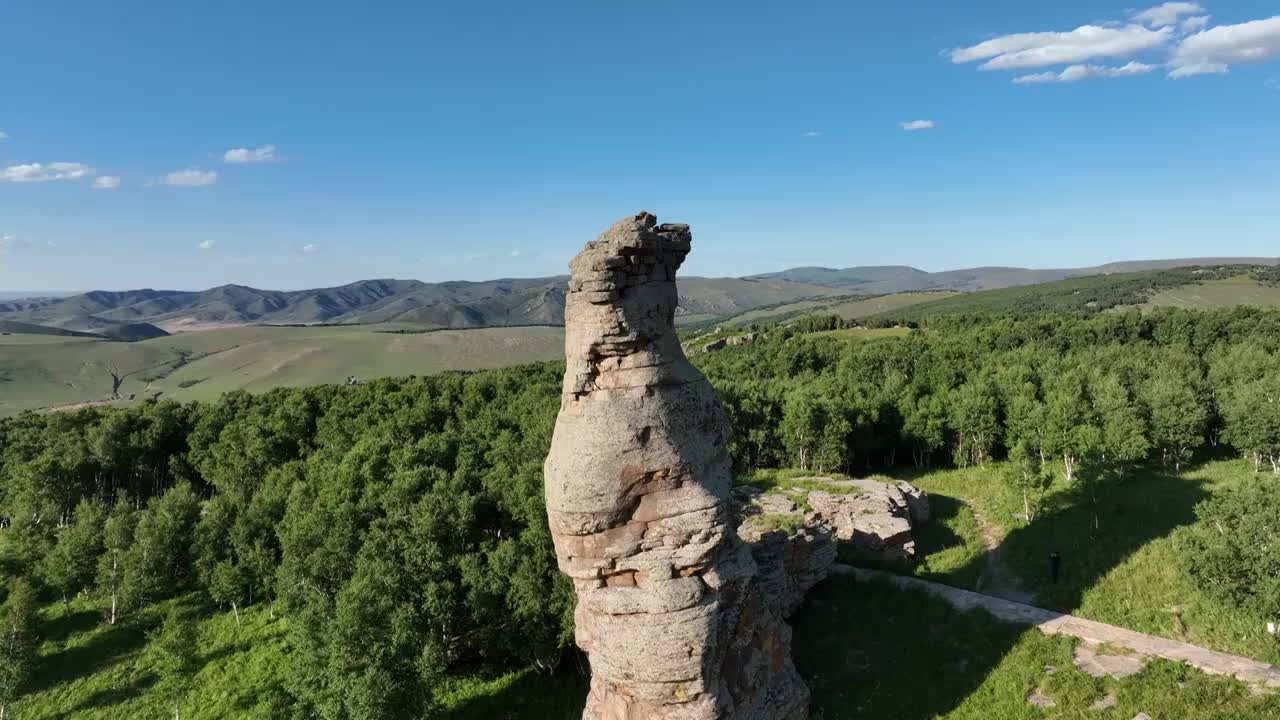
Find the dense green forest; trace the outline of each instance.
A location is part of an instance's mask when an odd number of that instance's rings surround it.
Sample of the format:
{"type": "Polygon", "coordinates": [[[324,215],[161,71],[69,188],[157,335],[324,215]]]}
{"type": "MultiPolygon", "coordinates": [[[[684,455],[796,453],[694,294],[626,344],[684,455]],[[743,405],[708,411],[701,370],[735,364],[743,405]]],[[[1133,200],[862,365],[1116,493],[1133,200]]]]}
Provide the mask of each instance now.
{"type": "MultiPolygon", "coordinates": [[[[479,667],[554,667],[570,653],[573,595],[556,570],[543,508],[541,470],[558,406],[561,364],[546,363],[501,370],[226,395],[214,403],[149,403],[134,407],[23,415],[0,421],[0,565],[5,578],[5,617],[28,618],[33,595],[62,604],[84,593],[96,598],[104,624],[128,623],[148,606],[195,591],[239,617],[246,606],[288,617],[288,676],[267,698],[273,717],[376,718],[427,716],[448,676],[479,667]]],[[[817,318],[769,328],[755,343],[695,357],[722,396],[733,428],[731,451],[738,471],[778,467],[857,473],[896,466],[977,465],[1004,458],[1033,518],[1038,495],[1054,475],[1089,488],[1120,481],[1137,465],[1156,462],[1175,472],[1202,452],[1235,453],[1250,458],[1259,473],[1280,473],[1280,312],[1240,308],[1228,311],[937,317],[905,336],[852,344],[826,332],[840,321],[817,318]]],[[[21,693],[30,622],[4,645],[3,705],[21,693]]],[[[1230,556],[1198,567],[1212,583],[1217,574],[1235,574],[1234,598],[1274,610],[1275,591],[1240,579],[1230,556]]],[[[159,633],[181,677],[187,637],[174,619],[159,633]]],[[[1231,523],[1241,512],[1227,503],[1205,510],[1231,523]]]]}

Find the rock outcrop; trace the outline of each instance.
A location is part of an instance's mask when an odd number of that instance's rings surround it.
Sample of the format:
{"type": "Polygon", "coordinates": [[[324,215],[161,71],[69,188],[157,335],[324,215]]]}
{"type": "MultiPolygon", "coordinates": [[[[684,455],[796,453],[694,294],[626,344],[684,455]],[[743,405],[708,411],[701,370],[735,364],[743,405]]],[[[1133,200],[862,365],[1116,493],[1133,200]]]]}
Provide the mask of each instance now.
{"type": "Polygon", "coordinates": [[[799,720],[807,716],[808,692],[790,658],[790,629],[782,618],[826,571],[834,554],[818,533],[775,533],[749,547],[737,535],[729,501],[731,478],[724,414],[712,386],[684,357],[673,324],[677,300],[675,275],[691,246],[688,225],[658,225],[653,215],[642,213],[615,224],[574,258],[566,305],[566,367],[561,407],[545,469],[546,503],[560,568],[572,578],[577,595],[576,641],[589,655],[593,680],[584,715],[588,720],[799,720]]]}
{"type": "Polygon", "coordinates": [[[838,480],[823,477],[797,478],[808,486],[817,485],[827,488],[822,490],[801,490],[793,487],[791,494],[763,493],[746,485],[737,489],[740,500],[738,533],[745,538],[757,537],[764,531],[778,527],[803,527],[810,533],[829,534],[836,542],[846,542],[860,549],[895,559],[913,559],[915,555],[914,529],[929,520],[928,494],[906,482],[886,483],[868,479],[838,480]],[[802,501],[808,511],[799,506],[802,501]]]}

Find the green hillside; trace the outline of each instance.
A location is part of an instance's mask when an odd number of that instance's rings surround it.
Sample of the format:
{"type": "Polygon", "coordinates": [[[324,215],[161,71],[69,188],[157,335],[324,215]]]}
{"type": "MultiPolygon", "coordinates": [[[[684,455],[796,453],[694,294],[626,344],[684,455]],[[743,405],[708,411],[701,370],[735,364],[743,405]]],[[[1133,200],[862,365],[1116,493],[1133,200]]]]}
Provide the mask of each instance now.
{"type": "MultiPolygon", "coordinates": [[[[425,283],[414,280],[366,280],[338,287],[285,292],[230,285],[199,291],[152,290],[95,291],[69,297],[0,302],[0,320],[99,333],[148,323],[172,331],[202,327],[253,324],[369,324],[395,321],[450,328],[562,324],[567,277],[553,277],[466,282],[425,283]]],[[[778,279],[710,278],[683,278],[680,287],[680,312],[685,315],[718,317],[762,306],[842,293],[834,288],[778,279]]]]}
{"type": "Polygon", "coordinates": [[[933,272],[928,272],[907,266],[862,266],[839,269],[820,267],[799,267],[755,277],[821,285],[864,294],[887,294],[928,290],[979,291],[1047,283],[1069,278],[1120,273],[1130,273],[1186,267],[1233,265],[1276,265],[1276,258],[1207,258],[1167,259],[1117,262],[1082,268],[1038,269],[1011,267],[979,267],[933,272]]]}
{"type": "Polygon", "coordinates": [[[1244,275],[1168,289],[1154,293],[1140,307],[1147,310],[1159,307],[1175,307],[1187,309],[1210,309],[1228,307],[1235,305],[1280,306],[1280,285],[1266,283],[1244,275]]]}
{"type": "Polygon", "coordinates": [[[1022,314],[1040,312],[1093,313],[1124,307],[1154,308],[1160,306],[1191,307],[1202,309],[1224,308],[1240,305],[1274,305],[1280,302],[1280,287],[1268,278],[1273,271],[1254,266],[1197,267],[1072,278],[1045,284],[959,294],[877,314],[876,319],[887,321],[917,321],[930,316],[997,313],[1022,314]]]}
{"type": "Polygon", "coordinates": [[[25,410],[107,400],[111,387],[109,368],[114,367],[127,376],[120,390],[123,398],[135,393],[135,401],[158,392],[177,399],[210,399],[232,389],[264,390],[274,387],[340,383],[353,374],[358,379],[497,367],[558,357],[563,349],[563,329],[554,327],[529,327],[419,332],[399,323],[374,325],[309,327],[244,327],[176,335],[131,343],[75,338],[23,335],[0,336],[0,416],[25,410]]]}

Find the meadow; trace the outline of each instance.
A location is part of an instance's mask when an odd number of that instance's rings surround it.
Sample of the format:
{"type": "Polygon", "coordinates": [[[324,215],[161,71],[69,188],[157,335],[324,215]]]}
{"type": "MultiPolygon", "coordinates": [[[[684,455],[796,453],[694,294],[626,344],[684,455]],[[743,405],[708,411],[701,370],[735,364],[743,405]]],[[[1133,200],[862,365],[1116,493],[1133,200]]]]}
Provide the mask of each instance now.
{"type": "Polygon", "coordinates": [[[211,400],[230,390],[262,391],[275,387],[291,387],[342,382],[351,374],[360,380],[392,376],[432,374],[449,370],[478,370],[558,357],[563,350],[563,328],[541,326],[455,330],[434,330],[412,325],[389,323],[347,326],[251,326],[187,333],[132,343],[40,335],[0,335],[0,417],[27,410],[105,400],[111,393],[110,366],[128,375],[120,389],[123,398],[136,393],[136,401],[157,392],[178,400],[211,400]]]}

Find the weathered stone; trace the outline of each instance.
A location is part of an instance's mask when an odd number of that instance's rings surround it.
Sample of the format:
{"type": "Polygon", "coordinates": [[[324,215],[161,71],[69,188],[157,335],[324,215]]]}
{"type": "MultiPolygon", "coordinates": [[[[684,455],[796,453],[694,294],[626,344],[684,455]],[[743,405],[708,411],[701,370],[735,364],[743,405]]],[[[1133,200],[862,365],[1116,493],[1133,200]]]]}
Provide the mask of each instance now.
{"type": "Polygon", "coordinates": [[[861,549],[900,559],[914,557],[913,531],[929,517],[927,494],[906,482],[891,484],[870,480],[834,480],[823,476],[801,479],[829,486],[833,491],[799,491],[800,496],[813,511],[805,515],[793,498],[774,493],[764,493],[747,485],[735,488],[738,534],[751,543],[780,525],[806,527],[812,532],[820,531],[837,541],[848,542],[861,549]]]}
{"type": "Polygon", "coordinates": [[[1041,708],[1052,708],[1056,706],[1056,702],[1050,697],[1044,694],[1038,689],[1037,689],[1027,696],[1026,701],[1029,704],[1041,708]]]}
{"type": "Polygon", "coordinates": [[[1090,710],[1099,711],[1109,709],[1118,705],[1118,699],[1115,693],[1114,692],[1106,694],[1106,696],[1094,702],[1090,705],[1090,710]]]}
{"type": "Polygon", "coordinates": [[[852,543],[856,547],[891,557],[912,558],[916,552],[912,532],[912,522],[909,507],[901,493],[893,486],[873,482],[865,491],[853,493],[834,493],[818,490],[808,494],[808,503],[813,511],[805,518],[808,524],[821,524],[830,528],[838,540],[852,543]]]}
{"type": "Polygon", "coordinates": [[[677,298],[674,276],[691,246],[688,225],[657,224],[654,215],[642,213],[614,224],[570,263],[572,274],[566,299],[566,366],[561,407],[544,473],[548,516],[561,570],[572,578],[577,594],[575,640],[589,655],[593,678],[583,718],[590,720],[799,720],[806,717],[809,693],[790,659],[791,631],[783,619],[834,561],[834,546],[822,532],[771,533],[750,547],[736,535],[729,499],[731,480],[726,420],[713,388],[686,359],[673,329],[677,298]]]}
{"type": "Polygon", "coordinates": [[[1146,661],[1143,656],[1135,654],[1108,654],[1099,647],[1090,643],[1081,643],[1075,648],[1073,660],[1076,666],[1084,672],[1095,678],[1100,678],[1107,675],[1119,679],[1136,674],[1144,669],[1146,661]]]}

